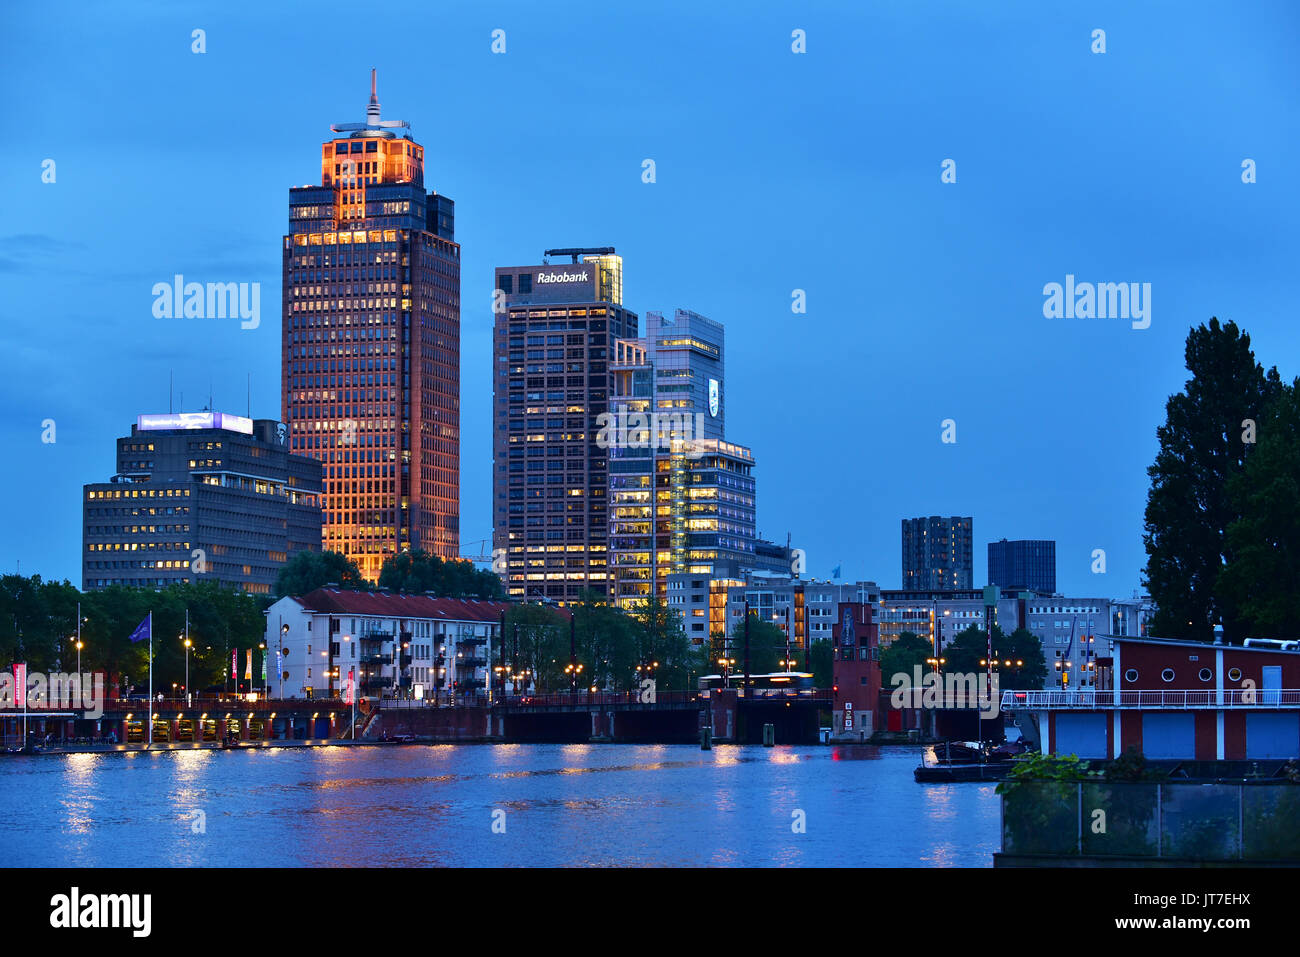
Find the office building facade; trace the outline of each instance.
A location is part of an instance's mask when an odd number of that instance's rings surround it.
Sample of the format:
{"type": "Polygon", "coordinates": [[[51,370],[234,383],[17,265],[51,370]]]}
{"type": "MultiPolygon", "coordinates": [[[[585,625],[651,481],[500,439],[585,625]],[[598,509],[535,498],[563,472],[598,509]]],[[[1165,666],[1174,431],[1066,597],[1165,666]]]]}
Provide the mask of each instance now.
{"type": "Polygon", "coordinates": [[[969,589],[973,587],[973,518],[956,516],[949,517],[931,516],[902,520],[902,588],[906,590],[919,590],[969,589]]]}
{"type": "Polygon", "coordinates": [[[83,495],[83,589],[96,590],[115,585],[157,588],[181,582],[215,581],[254,593],[269,594],[287,557],[298,551],[321,549],[321,464],[312,458],[289,453],[286,428],[276,420],[254,419],[213,412],[140,415],[130,434],[117,440],[116,473],[109,482],[85,485],[83,495]]]}
{"type": "Polygon", "coordinates": [[[366,123],[334,125],[334,137],[322,145],[321,184],[289,189],[289,232],[283,237],[282,406],[292,451],[320,460],[324,470],[323,547],[349,556],[369,580],[376,580],[385,558],[416,547],[448,559],[459,554],[459,377],[460,249],[454,238],[454,202],[424,187],[424,149],[411,138],[406,122],[381,120],[373,73],[366,123]]]}
{"type": "Polygon", "coordinates": [[[725,439],[725,335],[721,324],[681,308],[668,317],[654,311],[646,314],[644,338],[616,343],[612,407],[618,427],[608,442],[611,598],[625,609],[653,595],[664,600],[668,575],[683,572],[712,575],[729,566],[747,567],[752,564],[755,533],[755,494],[752,451],[725,439]]]}
{"type": "Polygon", "coordinates": [[[1005,589],[1015,588],[1054,593],[1056,589],[1056,542],[1051,540],[1009,540],[988,543],[988,584],[993,584],[1005,589]]]}
{"type": "Polygon", "coordinates": [[[541,265],[502,267],[495,270],[493,373],[493,540],[495,564],[510,598],[570,603],[589,590],[603,598],[609,595],[608,451],[598,443],[602,417],[610,411],[616,342],[637,337],[638,317],[622,305],[622,261],[611,247],[595,249],[548,251],[541,265]],[[570,255],[573,262],[552,266],[550,255],[570,255]]]}

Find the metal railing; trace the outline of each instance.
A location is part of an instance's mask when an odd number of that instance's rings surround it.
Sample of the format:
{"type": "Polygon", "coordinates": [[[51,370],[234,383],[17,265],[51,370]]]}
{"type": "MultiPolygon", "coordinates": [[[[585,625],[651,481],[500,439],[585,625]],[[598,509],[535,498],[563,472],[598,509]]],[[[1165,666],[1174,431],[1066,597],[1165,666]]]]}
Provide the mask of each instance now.
{"type": "Polygon", "coordinates": [[[1127,709],[1160,710],[1280,708],[1300,709],[1300,689],[1248,689],[1234,688],[1221,690],[1124,690],[1118,691],[1101,689],[1010,691],[1002,692],[1001,706],[1002,710],[1021,709],[1073,709],[1096,710],[1127,709]]]}

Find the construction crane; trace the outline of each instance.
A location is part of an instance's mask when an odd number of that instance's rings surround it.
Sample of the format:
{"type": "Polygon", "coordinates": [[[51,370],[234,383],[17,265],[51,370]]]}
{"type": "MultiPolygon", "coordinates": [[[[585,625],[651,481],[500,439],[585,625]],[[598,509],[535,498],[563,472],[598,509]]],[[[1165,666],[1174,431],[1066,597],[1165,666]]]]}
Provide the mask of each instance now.
{"type": "Polygon", "coordinates": [[[465,543],[461,543],[458,547],[459,559],[492,564],[493,560],[492,554],[481,554],[482,550],[481,546],[490,545],[492,539],[482,539],[465,543]],[[463,553],[467,545],[471,545],[480,546],[479,550],[480,554],[472,555],[463,553]]]}
{"type": "Polygon", "coordinates": [[[567,248],[549,249],[544,252],[544,264],[549,265],[549,257],[554,256],[570,256],[573,264],[579,263],[578,257],[582,255],[615,255],[615,247],[577,247],[575,248],[567,248]]]}

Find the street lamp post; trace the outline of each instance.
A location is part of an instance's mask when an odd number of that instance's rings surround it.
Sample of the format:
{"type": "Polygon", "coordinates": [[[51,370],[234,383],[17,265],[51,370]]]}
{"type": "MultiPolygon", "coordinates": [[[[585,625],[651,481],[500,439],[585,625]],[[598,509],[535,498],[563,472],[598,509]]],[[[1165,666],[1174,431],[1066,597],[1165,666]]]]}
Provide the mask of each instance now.
{"type": "MultiPolygon", "coordinates": [[[[283,684],[284,678],[283,663],[277,654],[277,668],[280,678],[280,699],[283,700],[283,684]]],[[[290,629],[288,624],[283,624],[281,617],[281,627],[280,631],[282,647],[287,639],[287,636],[290,629]]]]}

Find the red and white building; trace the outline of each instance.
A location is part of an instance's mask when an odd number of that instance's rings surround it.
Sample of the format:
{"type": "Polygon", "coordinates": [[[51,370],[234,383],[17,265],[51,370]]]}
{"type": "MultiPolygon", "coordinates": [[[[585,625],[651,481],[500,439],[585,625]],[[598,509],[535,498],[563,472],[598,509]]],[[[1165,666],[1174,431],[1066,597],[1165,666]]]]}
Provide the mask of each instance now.
{"type": "Polygon", "coordinates": [[[268,608],[265,641],[269,656],[268,693],[281,698],[314,698],[343,696],[351,673],[361,696],[447,700],[453,694],[458,701],[468,695],[486,696],[491,685],[493,655],[499,653],[500,621],[508,603],[385,592],[362,592],[323,587],[305,595],[284,597],[268,608]]]}
{"type": "Polygon", "coordinates": [[[1095,659],[1096,684],[1074,690],[1008,691],[1002,694],[1001,710],[1011,712],[1030,736],[1036,726],[1041,752],[1097,759],[1118,757],[1131,748],[1154,760],[1232,760],[1300,758],[1300,642],[1256,642],[1241,646],[1139,637],[1109,636],[1111,655],[1095,659]]]}

